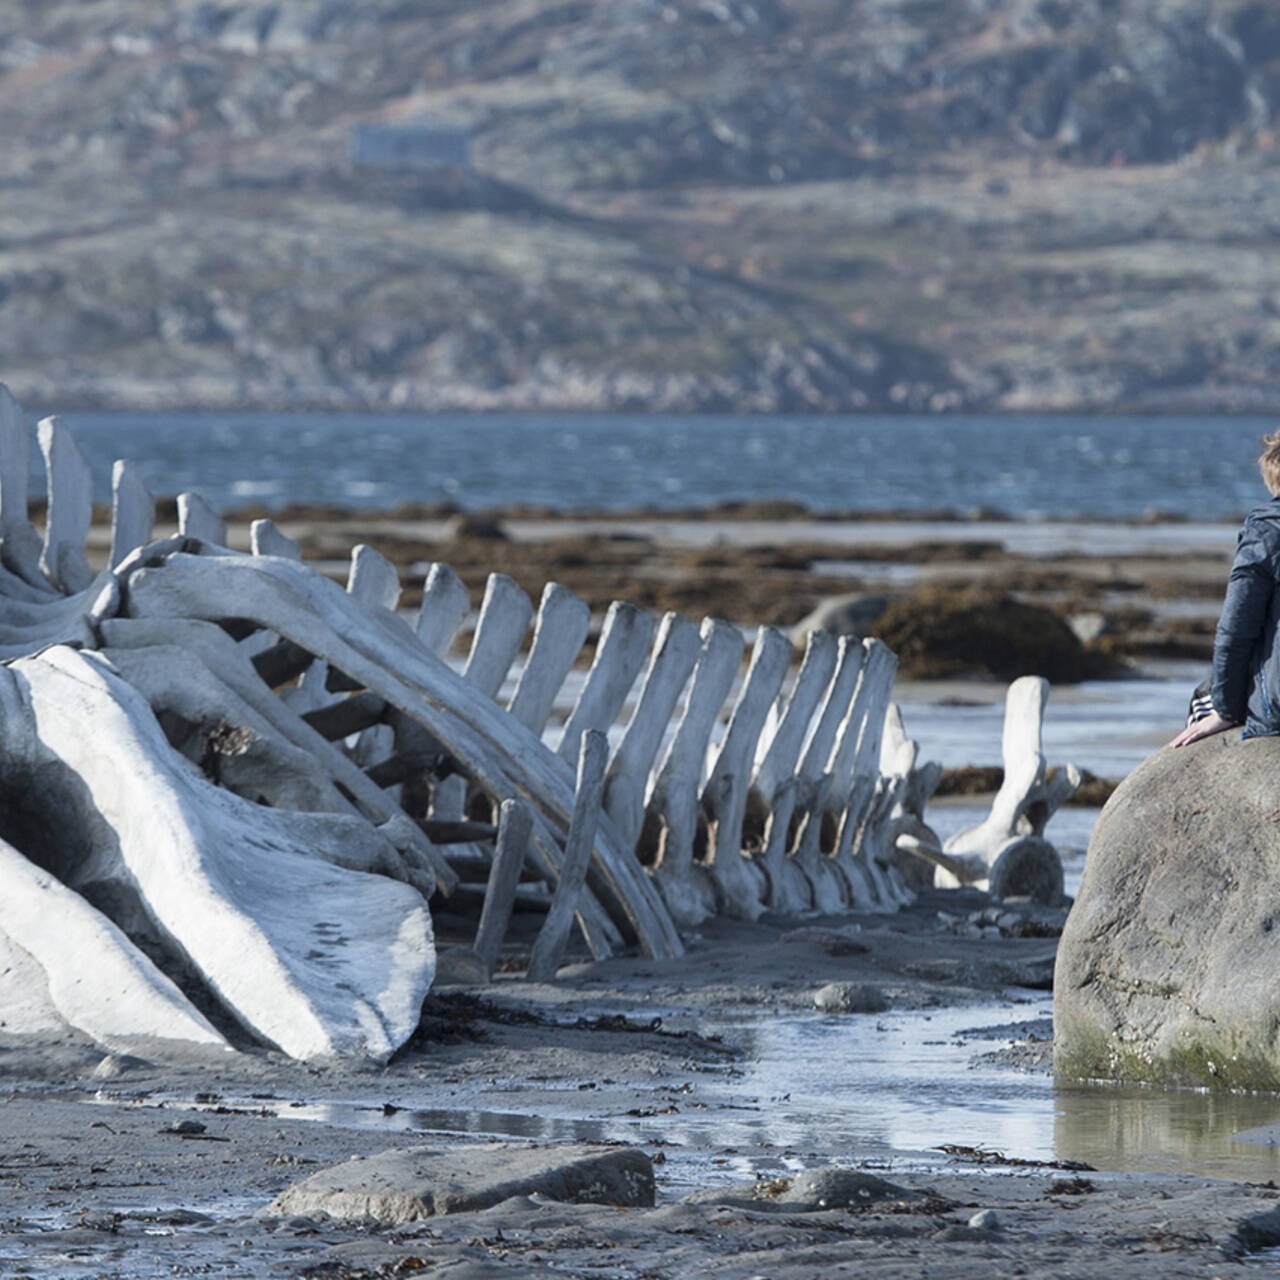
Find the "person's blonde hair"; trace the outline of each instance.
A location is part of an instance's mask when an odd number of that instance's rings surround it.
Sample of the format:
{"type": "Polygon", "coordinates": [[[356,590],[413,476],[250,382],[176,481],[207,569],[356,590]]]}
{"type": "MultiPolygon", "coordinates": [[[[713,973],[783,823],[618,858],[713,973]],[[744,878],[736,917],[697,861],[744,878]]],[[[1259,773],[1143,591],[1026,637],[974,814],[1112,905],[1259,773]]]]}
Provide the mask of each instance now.
{"type": "Polygon", "coordinates": [[[1280,430],[1262,437],[1263,452],[1257,460],[1266,487],[1274,497],[1280,497],[1280,430]]]}

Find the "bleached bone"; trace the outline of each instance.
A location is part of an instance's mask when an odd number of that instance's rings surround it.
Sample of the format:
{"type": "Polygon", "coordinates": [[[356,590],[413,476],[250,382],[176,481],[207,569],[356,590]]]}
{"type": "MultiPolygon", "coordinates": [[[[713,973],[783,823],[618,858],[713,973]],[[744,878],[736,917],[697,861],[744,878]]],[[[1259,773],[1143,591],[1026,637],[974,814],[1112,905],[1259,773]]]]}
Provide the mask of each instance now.
{"type": "Polygon", "coordinates": [[[906,733],[898,704],[892,702],[886,715],[881,749],[880,772],[885,777],[901,777],[903,782],[897,802],[891,815],[889,842],[893,851],[891,859],[908,889],[914,891],[933,885],[935,863],[907,852],[901,840],[909,836],[919,848],[941,849],[941,840],[924,819],[924,809],[940,783],[943,771],[940,763],[933,761],[919,764],[919,747],[906,733]]]}
{"type": "MultiPolygon", "coordinates": [[[[351,596],[371,608],[395,609],[400,590],[398,575],[393,565],[374,549],[361,544],[352,549],[346,587],[351,596]]],[[[328,686],[329,669],[326,663],[318,660],[311,663],[302,674],[296,687],[283,692],[282,697],[298,715],[304,715],[332,703],[334,697],[328,686]]],[[[364,766],[384,757],[391,750],[393,737],[392,733],[375,731],[372,736],[361,735],[354,757],[364,766]]]]}
{"type": "Polygon", "coordinates": [[[761,730],[784,681],[792,654],[791,644],[779,629],[766,627],[758,631],[744,685],[704,787],[702,801],[712,832],[711,874],[726,913],[739,919],[756,920],[763,911],[768,884],[762,869],[743,852],[743,830],[750,789],[752,761],[761,730]]]}
{"type": "Polygon", "coordinates": [[[766,813],[765,846],[759,860],[768,878],[768,906],[772,911],[786,915],[797,915],[812,908],[812,887],[801,869],[787,856],[791,821],[796,803],[796,768],[813,715],[834,672],[837,659],[837,639],[831,632],[809,632],[803,663],[784,710],[778,703],[758,747],[752,787],[766,813]]]}
{"type": "Polygon", "coordinates": [[[896,656],[877,639],[863,641],[866,654],[858,684],[837,752],[844,754],[852,743],[852,755],[849,762],[849,782],[842,807],[834,812],[838,819],[834,863],[849,883],[852,900],[861,907],[887,909],[899,896],[865,842],[867,824],[873,813],[879,781],[879,762],[885,716],[897,665],[896,656]]]}
{"type": "Polygon", "coordinates": [[[227,543],[227,532],[225,523],[200,494],[185,491],[177,496],[178,528],[180,535],[200,540],[213,545],[225,547],[227,543]]]}
{"type": "Polygon", "coordinates": [[[508,576],[495,572],[488,579],[471,649],[463,674],[471,685],[491,699],[496,698],[526,635],[533,615],[532,605],[526,593],[508,576]]]}
{"type": "Polygon", "coordinates": [[[535,734],[541,734],[551,713],[555,698],[586,639],[590,624],[590,610],[586,603],[566,588],[556,583],[548,583],[544,589],[535,625],[533,643],[508,707],[510,713],[535,734]]]}
{"type": "MultiPolygon", "coordinates": [[[[998,881],[1003,894],[1026,892],[1048,902],[1061,896],[1061,859],[1052,845],[1042,837],[1045,826],[1052,814],[1080,786],[1081,774],[1074,764],[1065,765],[1051,782],[1046,782],[1046,761],[1041,749],[1042,720],[1050,686],[1042,677],[1026,676],[1014,681],[1007,690],[1002,743],[1004,777],[986,820],[955,834],[944,843],[944,851],[953,854],[976,854],[986,862],[993,878],[1002,857],[998,881]]],[[[945,869],[935,872],[935,883],[946,888],[953,883],[945,869]]]]}
{"type": "Polygon", "coordinates": [[[557,755],[565,761],[574,762],[579,758],[581,736],[590,728],[605,732],[617,717],[644,664],[654,632],[654,623],[648,614],[625,602],[613,602],[607,612],[592,664],[557,747],[557,755]]]}
{"type": "Polygon", "coordinates": [[[709,868],[694,863],[694,846],[697,835],[702,771],[711,734],[740,666],[745,642],[740,631],[726,622],[707,618],[701,627],[702,649],[695,668],[685,710],[651,784],[646,803],[649,823],[661,825],[662,838],[654,875],[672,916],[679,925],[694,926],[716,914],[716,896],[709,868]]]}
{"type": "Polygon", "coordinates": [[[389,879],[345,870],[317,858],[316,851],[374,838],[362,820],[339,815],[291,814],[263,808],[208,783],[171,751],[144,699],[111,671],[104,659],[59,647],[14,663],[0,674],[3,738],[0,766],[5,782],[55,835],[62,865],[53,869],[68,886],[107,906],[123,930],[146,933],[174,962],[189,961],[224,1008],[257,1036],[298,1058],[354,1054],[384,1061],[413,1031],[435,967],[430,918],[418,893],[389,879]]]}
{"type": "MultiPolygon", "coordinates": [[[[103,914],[9,844],[0,839],[0,876],[6,889],[0,896],[0,944],[16,945],[35,968],[27,974],[7,964],[0,967],[0,1006],[4,1011],[6,1031],[21,1030],[24,1009],[37,1002],[47,1004],[50,1013],[111,1051],[145,1051],[145,1041],[181,1041],[228,1049],[226,1041],[192,1005],[175,985],[103,914]]],[[[47,1013],[39,1019],[49,1026],[47,1013]]]]}
{"type": "Polygon", "coordinates": [[[57,416],[44,418],[38,425],[37,434],[45,462],[47,481],[47,510],[44,542],[40,561],[43,574],[56,587],[68,595],[84,590],[94,578],[84,553],[92,517],[92,476],[87,462],[69,431],[57,416]]]}
{"type": "Polygon", "coordinates": [[[337,747],[268,690],[258,676],[248,655],[219,627],[211,622],[177,618],[129,618],[104,620],[98,625],[104,645],[113,650],[175,644],[191,655],[278,733],[282,739],[315,759],[335,783],[350,795],[357,809],[391,841],[405,859],[406,878],[428,898],[436,884],[446,896],[455,890],[458,876],[407,815],[337,747]]]}
{"type": "Polygon", "coordinates": [[[112,481],[113,503],[111,545],[109,560],[110,567],[114,569],[135,549],[145,545],[151,540],[155,519],[155,503],[136,463],[129,460],[118,460],[113,464],[112,481]]]}
{"type": "MultiPolygon", "coordinates": [[[[447,746],[466,772],[499,801],[515,795],[536,805],[532,852],[549,875],[558,873],[562,835],[572,808],[572,787],[567,768],[535,737],[426,650],[398,617],[361,612],[337,585],[284,559],[174,554],[159,567],[138,569],[129,580],[128,607],[133,616],[247,618],[312,651],[419,723],[447,746]]],[[[681,943],[665,907],[610,823],[603,820],[596,848],[596,889],[631,924],[642,947],[652,956],[681,955],[681,943]]],[[[594,901],[583,900],[593,954],[609,954],[619,934],[594,901]]]]}
{"type": "MultiPolygon", "coordinates": [[[[394,613],[402,593],[398,572],[393,563],[375,549],[359,543],[351,552],[347,586],[348,595],[370,609],[384,609],[394,613]]],[[[377,724],[360,733],[352,751],[352,758],[365,770],[386,760],[395,750],[395,732],[389,724],[377,724]]]]}
{"type": "MultiPolygon", "coordinates": [[[[494,572],[488,579],[463,678],[480,693],[491,699],[496,698],[524,639],[532,614],[532,605],[526,593],[508,576],[494,572]]],[[[466,808],[467,780],[459,775],[439,781],[433,792],[430,812],[433,820],[452,821],[463,818],[466,808]]]]}
{"type": "Polygon", "coordinates": [[[279,530],[273,521],[267,518],[253,520],[250,527],[250,541],[251,553],[256,556],[264,556],[273,555],[295,560],[301,560],[301,553],[297,543],[279,530]]]}
{"type": "Polygon", "coordinates": [[[43,541],[29,519],[28,496],[31,456],[31,434],[20,407],[4,385],[0,382],[0,559],[7,570],[28,586],[42,595],[55,594],[55,589],[44,577],[39,567],[43,541]]]}
{"type": "Polygon", "coordinates": [[[394,564],[374,548],[364,544],[359,544],[351,551],[347,590],[353,597],[370,606],[379,607],[394,611],[398,605],[401,589],[398,572],[394,564]]]}
{"type": "Polygon", "coordinates": [[[480,920],[473,949],[490,978],[493,974],[509,924],[515,900],[516,890],[528,851],[532,820],[530,809],[522,801],[507,799],[500,807],[496,845],[480,920]]]}
{"type": "Polygon", "coordinates": [[[679,613],[667,613],[660,625],[640,696],[619,746],[615,750],[607,772],[602,806],[629,850],[634,849],[642,831],[649,773],[681,693],[702,648],[698,629],[679,613]]]}
{"type": "Polygon", "coordinates": [[[790,858],[809,880],[814,909],[823,915],[841,912],[852,900],[847,881],[821,849],[822,816],[835,778],[831,768],[840,726],[847,719],[864,660],[864,650],[860,641],[852,637],[839,637],[836,670],[826,691],[821,711],[811,733],[795,778],[793,823],[799,829],[790,858]]]}
{"type": "Polygon", "coordinates": [[[582,893],[598,827],[608,750],[607,739],[601,731],[591,729],[584,734],[576,781],[574,806],[560,876],[548,913],[532,949],[526,976],[532,981],[553,981],[564,953],[575,912],[582,893]]]}
{"type": "Polygon", "coordinates": [[[447,653],[455,635],[470,607],[467,589],[451,566],[438,562],[432,564],[425,579],[422,601],[416,622],[417,635],[424,646],[432,653],[442,657],[447,653]]]}

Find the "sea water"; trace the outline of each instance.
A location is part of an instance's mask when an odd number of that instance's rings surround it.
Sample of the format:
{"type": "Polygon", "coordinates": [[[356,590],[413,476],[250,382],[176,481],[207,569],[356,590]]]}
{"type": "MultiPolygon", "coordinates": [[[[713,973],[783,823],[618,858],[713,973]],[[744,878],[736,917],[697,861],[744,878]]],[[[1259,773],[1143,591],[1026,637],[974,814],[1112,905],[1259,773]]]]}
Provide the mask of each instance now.
{"type": "Polygon", "coordinates": [[[155,494],[196,490],[217,507],[304,502],[370,509],[449,502],[465,509],[496,509],[522,502],[561,511],[674,510],[738,500],[786,500],[819,512],[996,510],[1018,518],[1133,519],[1153,510],[1198,520],[1233,519],[1262,496],[1254,464],[1260,435],[1274,424],[1255,418],[827,416],[485,414],[389,415],[314,413],[66,413],[64,417],[91,461],[104,501],[112,460],[132,457],[155,494]]]}

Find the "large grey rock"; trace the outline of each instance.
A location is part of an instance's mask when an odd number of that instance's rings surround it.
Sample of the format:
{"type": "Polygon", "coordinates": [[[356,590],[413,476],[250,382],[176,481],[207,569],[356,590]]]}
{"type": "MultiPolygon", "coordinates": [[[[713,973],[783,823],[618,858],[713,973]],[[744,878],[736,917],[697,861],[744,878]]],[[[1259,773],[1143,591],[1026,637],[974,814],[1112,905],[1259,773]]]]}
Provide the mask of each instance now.
{"type": "Polygon", "coordinates": [[[654,1203],[654,1174],[649,1156],[639,1149],[574,1146],[546,1148],[472,1145],[447,1149],[416,1147],[393,1150],[321,1170],[283,1191],[265,1212],[272,1217],[325,1214],[336,1219],[401,1224],[437,1215],[484,1209],[516,1196],[537,1194],[558,1201],[649,1207],[654,1203]]]}
{"type": "Polygon", "coordinates": [[[1055,1070],[1062,1076],[1246,1089],[1280,1090],[1280,813],[1280,739],[1241,741],[1233,731],[1176,751],[1164,749],[1149,759],[1115,791],[1096,824],[1080,889],[1060,941],[1054,987],[1055,1070]]]}

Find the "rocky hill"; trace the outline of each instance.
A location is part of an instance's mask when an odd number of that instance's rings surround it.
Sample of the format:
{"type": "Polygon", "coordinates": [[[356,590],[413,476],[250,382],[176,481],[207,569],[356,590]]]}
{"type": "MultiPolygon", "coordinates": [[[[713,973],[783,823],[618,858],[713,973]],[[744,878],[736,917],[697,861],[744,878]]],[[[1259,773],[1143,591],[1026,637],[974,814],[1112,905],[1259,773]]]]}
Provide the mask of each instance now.
{"type": "Polygon", "coordinates": [[[1273,133],[1280,100],[1280,9],[1261,0],[288,0],[270,4],[129,0],[29,0],[0,8],[0,377],[32,405],[652,409],[1274,410],[1280,407],[1280,156],[1273,133]]]}

